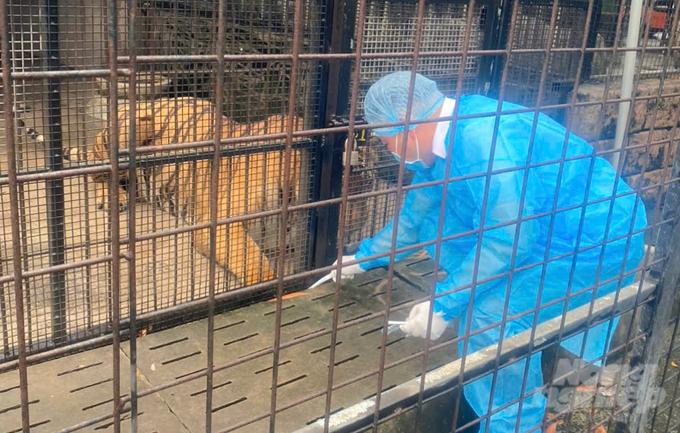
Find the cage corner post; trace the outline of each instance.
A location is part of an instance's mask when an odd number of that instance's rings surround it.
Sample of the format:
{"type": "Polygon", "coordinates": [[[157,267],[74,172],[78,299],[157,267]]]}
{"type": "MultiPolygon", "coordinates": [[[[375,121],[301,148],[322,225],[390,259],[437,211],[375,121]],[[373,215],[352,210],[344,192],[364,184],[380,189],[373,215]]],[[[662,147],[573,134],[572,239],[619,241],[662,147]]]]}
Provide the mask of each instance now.
{"type": "MultiPolygon", "coordinates": [[[[49,260],[51,267],[65,264],[65,226],[64,181],[62,177],[46,180],[46,189],[48,220],[49,260]]],[[[51,77],[48,81],[48,143],[47,166],[49,171],[60,171],[63,167],[63,151],[61,117],[60,79],[51,77]]],[[[66,286],[65,271],[61,270],[50,273],[50,279],[52,299],[52,340],[55,347],[66,342],[67,325],[66,296],[66,286]]],[[[47,63],[50,71],[56,71],[60,69],[59,43],[59,11],[58,0],[45,0],[47,39],[47,63]]]]}
{"type": "MultiPolygon", "coordinates": [[[[654,301],[650,304],[645,304],[642,308],[638,332],[646,332],[650,335],[645,339],[636,341],[631,352],[638,361],[634,363],[642,368],[641,377],[635,386],[640,393],[632,412],[629,424],[631,432],[642,432],[646,431],[648,415],[657,402],[656,388],[655,383],[659,362],[664,351],[663,347],[674,304],[675,293],[680,283],[680,225],[677,220],[680,213],[680,182],[674,182],[669,185],[663,211],[663,218],[667,217],[670,221],[660,226],[657,235],[654,263],[659,259],[664,259],[661,263],[651,269],[651,274],[658,282],[654,301]]],[[[671,179],[676,179],[680,171],[680,157],[676,155],[673,163],[671,179]]]]}

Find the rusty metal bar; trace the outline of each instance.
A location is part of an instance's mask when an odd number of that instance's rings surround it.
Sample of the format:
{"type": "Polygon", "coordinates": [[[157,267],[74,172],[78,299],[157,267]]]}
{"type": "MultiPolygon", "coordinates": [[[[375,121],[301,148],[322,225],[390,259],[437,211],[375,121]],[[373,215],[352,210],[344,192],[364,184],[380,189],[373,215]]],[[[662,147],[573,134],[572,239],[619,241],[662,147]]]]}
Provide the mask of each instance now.
{"type": "Polygon", "coordinates": [[[130,367],[130,433],[137,433],[138,427],[138,402],[137,357],[137,297],[136,276],[137,272],[136,261],[136,204],[138,191],[137,186],[136,150],[137,146],[136,138],[137,100],[137,82],[136,78],[137,66],[136,62],[137,46],[137,0],[129,0],[127,4],[129,16],[128,28],[128,49],[130,58],[129,95],[129,116],[133,121],[129,122],[129,144],[130,154],[128,174],[129,189],[128,212],[128,235],[129,241],[127,249],[128,268],[129,318],[129,334],[130,338],[129,345],[130,353],[129,357],[130,367]]]}
{"type": "MultiPolygon", "coordinates": [[[[446,186],[442,192],[442,202],[439,217],[439,223],[436,241],[436,248],[430,293],[430,306],[428,314],[428,322],[425,340],[425,347],[421,370],[421,379],[416,410],[416,426],[421,415],[425,385],[432,321],[436,291],[437,277],[440,259],[446,201],[448,196],[446,186]]],[[[491,152],[491,161],[495,152],[498,131],[506,83],[518,8],[520,0],[516,0],[512,8],[509,33],[507,38],[508,42],[504,62],[501,80],[500,92],[496,110],[496,115],[492,137],[491,152]]],[[[449,139],[453,140],[455,133],[460,104],[456,104],[453,115],[454,119],[449,128],[449,139]]],[[[444,184],[448,185],[452,160],[452,155],[447,155],[444,173],[444,184]]],[[[462,95],[463,68],[461,67],[459,73],[456,91],[456,100],[462,95]]],[[[517,239],[515,239],[510,268],[513,269],[516,253],[517,239]]],[[[454,411],[456,419],[459,408],[459,402],[462,396],[462,386],[454,411]]],[[[503,335],[503,324],[502,322],[498,347],[500,352],[503,335]]],[[[488,172],[492,170],[492,163],[487,170],[487,188],[491,178],[488,172]]],[[[469,46],[469,31],[467,32],[464,47],[469,46]]],[[[494,375],[491,393],[492,397],[497,375],[494,375]]],[[[511,284],[512,272],[509,277],[508,290],[511,284]]],[[[507,317],[507,301],[503,315],[507,317]]],[[[472,14],[472,3],[470,7],[470,21],[472,14]]],[[[461,65],[465,63],[465,56],[461,60],[461,65]]],[[[523,207],[520,203],[520,219],[523,207]]],[[[465,28],[471,27],[469,20],[465,28]]],[[[492,410],[490,403],[487,413],[492,410]]],[[[488,422],[485,428],[488,432],[488,422]]],[[[498,371],[498,357],[496,367],[498,371]]],[[[523,190],[526,186],[526,178],[523,190]]],[[[484,223],[480,222],[480,228],[484,223]]],[[[519,235],[519,229],[515,232],[519,235]]],[[[483,417],[482,413],[477,415],[483,417]]],[[[530,162],[530,157],[526,159],[530,162]]]]}
{"type": "MultiPolygon", "coordinates": [[[[425,0],[419,0],[414,45],[414,54],[412,62],[409,90],[405,114],[404,131],[401,144],[399,165],[393,222],[393,226],[389,259],[385,302],[386,306],[381,339],[379,368],[373,424],[373,433],[378,433],[381,392],[383,384],[389,314],[391,303],[392,282],[394,277],[394,268],[396,261],[396,256],[395,252],[399,225],[400,211],[402,202],[404,175],[409,126],[413,104],[413,92],[415,84],[419,57],[419,52],[423,28],[425,0]]],[[[471,30],[470,26],[474,8],[474,0],[470,0],[467,19],[465,40],[459,73],[459,89],[462,84],[461,79],[465,62],[467,48],[471,30]]],[[[356,98],[351,102],[356,105],[356,98]]],[[[360,20],[365,19],[360,16],[360,20]]]]}
{"type": "MultiPolygon", "coordinates": [[[[556,23],[559,1],[553,2],[547,40],[543,52],[544,56],[535,107],[527,155],[527,162],[531,160],[537,127],[539,111],[544,93],[544,86],[550,61],[556,23]]],[[[479,267],[483,230],[478,235],[475,262],[473,269],[472,284],[470,299],[474,299],[474,295],[479,267]]],[[[481,214],[480,227],[484,227],[491,177],[488,168],[481,214]]],[[[527,356],[525,373],[521,386],[518,416],[521,412],[523,399],[521,398],[525,393],[527,379],[526,375],[530,362],[527,356]]],[[[461,371],[459,377],[459,383],[463,381],[463,374],[469,339],[465,339],[461,363],[461,371]]],[[[457,420],[462,396],[462,386],[459,390],[455,411],[453,430],[456,431],[457,420]]],[[[473,305],[471,301],[467,310],[466,327],[464,334],[469,336],[473,305]]],[[[542,296],[544,275],[542,275],[537,296],[537,305],[542,296]]],[[[550,222],[547,237],[550,240],[554,222],[554,212],[550,222]]],[[[478,414],[479,417],[487,419],[486,428],[490,423],[491,412],[486,414],[478,414]]],[[[525,173],[521,196],[523,199],[527,186],[527,178],[525,173]]],[[[504,305],[503,317],[507,317],[507,308],[508,304],[507,299],[504,305]]],[[[512,260],[514,265],[516,242],[514,243],[512,260]]],[[[492,386],[492,396],[495,383],[497,374],[494,374],[492,386]]],[[[534,318],[534,327],[535,329],[538,315],[536,310],[534,318]]],[[[499,348],[502,344],[502,331],[500,332],[499,348]]],[[[518,429],[520,416],[518,417],[515,429],[518,429]]],[[[544,274],[547,266],[544,261],[543,270],[544,274]]],[[[520,204],[519,213],[523,212],[520,204]]],[[[521,229],[518,223],[517,232],[521,229]]],[[[501,330],[505,325],[501,323],[501,330]]],[[[563,168],[560,164],[560,173],[563,168]]],[[[512,277],[511,271],[508,278],[512,277]]],[[[505,92],[502,87],[501,92],[505,92]]],[[[489,159],[493,161],[493,156],[489,159]]],[[[563,153],[562,161],[565,155],[563,153]]],[[[538,304],[535,309],[538,310],[538,304]]]]}
{"type": "Polygon", "coordinates": [[[226,0],[219,0],[218,11],[218,26],[216,50],[217,62],[215,69],[215,132],[213,144],[214,150],[211,168],[210,199],[209,255],[210,259],[209,272],[208,314],[207,339],[206,394],[206,420],[205,425],[206,433],[210,433],[212,429],[213,372],[214,364],[214,326],[215,304],[216,254],[218,203],[218,191],[219,173],[221,160],[220,143],[222,136],[222,115],[223,109],[225,62],[223,55],[225,51],[226,0]]]}
{"type": "MultiPolygon", "coordinates": [[[[639,75],[642,69],[649,35],[649,32],[645,32],[642,44],[642,51],[640,61],[637,68],[637,77],[635,80],[634,89],[637,89],[641,77],[639,75]]],[[[614,190],[616,190],[620,181],[624,166],[624,158],[620,158],[621,154],[615,153],[613,159],[617,168],[614,186],[614,190]]],[[[612,200],[609,207],[604,236],[606,238],[609,234],[614,207],[614,200],[612,200]]],[[[638,210],[639,199],[639,195],[636,195],[629,231],[633,229],[636,215],[638,210]]],[[[623,264],[621,274],[624,272],[630,244],[631,237],[626,240],[623,264]]],[[[628,130],[631,122],[634,117],[634,109],[629,111],[625,121],[625,126],[624,130],[628,130]]],[[[570,285],[568,291],[571,289],[571,283],[575,275],[575,270],[576,260],[574,257],[569,278],[570,285]]],[[[646,162],[644,162],[638,188],[642,185],[642,181],[646,170],[646,162]]],[[[599,261],[596,277],[596,283],[600,278],[602,260],[599,261]]],[[[618,302],[618,298],[622,280],[619,280],[616,291],[615,302],[618,302]]],[[[634,308],[628,335],[629,337],[637,310],[634,308]]],[[[612,323],[610,322],[607,333],[607,338],[611,334],[612,323]]],[[[567,428],[570,427],[572,416],[569,415],[567,421],[567,428]]],[[[615,395],[618,395],[619,389],[618,389],[623,382],[618,382],[615,395]]],[[[641,286],[646,276],[644,270],[640,282],[641,286]]],[[[634,108],[635,102],[635,96],[634,94],[630,106],[634,108]]],[[[649,254],[646,252],[643,262],[643,267],[647,260],[649,254]]],[[[663,75],[659,87],[659,93],[663,87],[663,75]]],[[[585,341],[581,348],[581,357],[585,350],[585,341]]],[[[581,372],[580,370],[576,372],[577,381],[579,379],[581,372]]],[[[588,328],[584,334],[584,342],[588,335],[588,328]]],[[[606,246],[604,244],[601,254],[605,254],[606,246]]],[[[563,319],[559,335],[561,336],[564,321],[563,319]]],[[[622,152],[626,152],[625,145],[621,145],[622,152]]],[[[553,377],[554,372],[557,367],[557,362],[553,367],[553,377]]],[[[656,108],[652,118],[656,119],[656,108]]],[[[653,120],[650,136],[653,134],[653,120]]],[[[648,153],[649,147],[649,141],[646,148],[648,153]]],[[[591,298],[591,309],[594,301],[591,298]]],[[[579,245],[580,239],[577,239],[577,246],[579,245]]],[[[554,383],[554,379],[551,379],[550,384],[554,383]]],[[[573,407],[573,399],[570,403],[573,407]]],[[[544,420],[544,426],[548,423],[544,420]]],[[[581,227],[578,233],[581,234],[581,227]]],[[[628,140],[624,140],[626,145],[628,140]]],[[[582,227],[583,222],[579,223],[582,227]]],[[[564,310],[568,307],[565,305],[564,310]]]]}
{"type": "MultiPolygon", "coordinates": [[[[112,260],[111,254],[77,262],[73,262],[57,267],[49,267],[23,273],[23,278],[30,278],[59,271],[72,269],[107,262],[112,260]]],[[[200,224],[177,230],[160,231],[157,235],[137,236],[136,240],[156,239],[162,236],[188,232],[202,228],[207,228],[209,224],[200,224]]],[[[550,215],[549,211],[504,223],[488,226],[489,230],[508,226],[521,222],[529,221],[550,215]]],[[[332,270],[336,266],[327,266],[286,277],[286,282],[294,279],[317,275],[325,271],[332,270]]],[[[433,240],[395,249],[397,254],[416,250],[437,243],[433,240]]],[[[234,222],[250,220],[256,217],[251,215],[218,220],[218,226],[234,222]]],[[[635,191],[643,192],[677,183],[680,177],[660,184],[643,187],[635,191]]],[[[663,224],[675,221],[673,217],[630,233],[630,235],[656,228],[663,224]]],[[[477,233],[479,229],[447,236],[442,239],[443,242],[456,239],[477,233]]],[[[388,257],[389,253],[381,253],[367,258],[352,260],[350,264],[357,264],[378,258],[388,257]]],[[[577,251],[582,252],[601,246],[605,242],[600,242],[577,251]]],[[[0,277],[0,283],[7,283],[15,280],[13,276],[0,277]]],[[[610,197],[599,199],[588,202],[586,205],[590,205],[608,201],[610,197]]],[[[559,211],[567,211],[577,209],[584,205],[572,205],[559,211]]],[[[617,198],[633,194],[636,192],[626,192],[612,197],[617,198]]],[[[277,215],[281,211],[269,211],[264,216],[277,215]]],[[[606,241],[611,242],[625,238],[625,235],[606,241]]],[[[291,207],[296,210],[309,208],[309,206],[291,207]]],[[[541,263],[517,269],[523,270],[542,264],[541,263]]],[[[120,257],[129,259],[128,253],[121,253],[120,257]]],[[[126,244],[130,240],[124,239],[120,244],[126,244]]],[[[571,253],[558,256],[556,258],[563,258],[571,253]]],[[[550,258],[548,263],[556,259],[550,258]]]]}
{"type": "MultiPolygon", "coordinates": [[[[12,79],[31,80],[41,80],[53,78],[93,78],[100,77],[104,78],[110,76],[110,69],[91,69],[89,70],[32,71],[18,72],[11,72],[12,79]]],[[[216,63],[218,56],[212,55],[145,55],[136,57],[138,64],[146,64],[184,62],[216,63]]],[[[292,61],[291,55],[279,54],[262,54],[258,55],[224,55],[224,60],[229,62],[244,61],[292,61]]],[[[299,61],[339,60],[352,60],[356,54],[340,53],[331,53],[327,54],[300,54],[299,61]]],[[[410,52],[388,52],[384,53],[367,53],[363,54],[363,59],[389,59],[412,58],[414,54],[410,52]]],[[[431,57],[458,56],[462,55],[462,51],[436,51],[432,52],[420,52],[419,57],[424,58],[431,57]]],[[[468,56],[492,56],[505,55],[506,50],[496,49],[494,50],[468,50],[468,56]]],[[[543,49],[512,49],[511,54],[541,54],[543,49]]],[[[648,52],[662,52],[668,49],[672,51],[680,51],[680,45],[669,47],[647,47],[648,52]]],[[[580,48],[553,48],[552,53],[580,53],[580,48]]],[[[610,52],[614,48],[604,47],[590,47],[586,49],[586,53],[610,52]]],[[[642,51],[642,47],[619,47],[617,52],[635,52],[642,51]]],[[[129,69],[122,68],[117,70],[120,76],[128,76],[130,73],[129,69]]],[[[125,64],[130,62],[130,57],[122,56],[117,59],[119,63],[125,64]]]]}
{"type": "MultiPolygon", "coordinates": [[[[329,355],[328,372],[324,413],[324,433],[328,433],[330,426],[330,418],[335,367],[335,357],[336,353],[341,279],[344,248],[346,218],[348,211],[349,184],[353,146],[349,138],[353,137],[357,110],[360,71],[363,51],[363,43],[366,8],[366,0],[360,0],[358,5],[359,15],[357,22],[356,43],[354,58],[354,70],[352,76],[352,85],[350,101],[350,112],[347,137],[344,154],[340,212],[338,222],[336,272],[337,277],[334,283],[334,300],[331,327],[331,338],[329,355]]],[[[388,283],[387,305],[389,309],[389,294],[390,288],[388,283]]],[[[333,92],[337,92],[337,88],[333,88],[333,92]]]]}
{"type": "MultiPolygon", "coordinates": [[[[21,250],[19,215],[17,206],[10,206],[13,270],[15,278],[14,284],[16,327],[18,350],[18,359],[20,386],[20,398],[23,433],[28,433],[30,429],[28,397],[28,389],[26,341],[24,325],[24,305],[23,300],[21,250]]],[[[14,113],[12,96],[13,90],[10,73],[11,69],[10,34],[7,18],[8,5],[6,0],[0,0],[0,26],[3,30],[0,39],[1,60],[3,87],[4,118],[6,135],[9,189],[10,203],[18,204],[18,190],[16,160],[14,113]]]]}
{"type": "Polygon", "coordinates": [[[113,342],[112,346],[113,374],[112,392],[113,396],[113,433],[120,433],[121,427],[120,384],[120,261],[120,242],[119,189],[120,175],[118,158],[119,140],[118,89],[118,71],[116,67],[118,27],[118,12],[116,0],[107,0],[108,24],[108,61],[110,71],[109,80],[109,134],[108,141],[109,159],[111,163],[111,174],[109,180],[109,220],[111,244],[111,254],[113,258],[111,262],[111,290],[112,328],[113,342]]]}
{"type": "Polygon", "coordinates": [[[301,49],[303,27],[302,22],[303,0],[297,0],[294,5],[292,52],[292,64],[289,81],[288,111],[286,122],[286,140],[282,188],[282,201],[278,248],[277,273],[278,284],[277,288],[272,371],[271,410],[269,429],[270,433],[275,433],[279,359],[281,346],[281,317],[284,286],[286,251],[286,240],[289,211],[291,160],[293,145],[293,134],[297,94],[298,78],[300,66],[299,58],[301,49]]]}
{"type": "MultiPolygon", "coordinates": [[[[213,55],[147,55],[138,57],[138,63],[194,62],[217,63],[217,56],[213,55]]],[[[224,60],[229,62],[238,61],[250,62],[255,61],[292,61],[292,55],[286,54],[232,55],[224,55],[224,60]]],[[[300,54],[299,60],[304,61],[327,60],[353,60],[356,54],[348,53],[332,53],[328,54],[300,54]]],[[[361,56],[365,59],[395,59],[410,58],[414,57],[414,52],[383,52],[379,53],[367,53],[361,56]]],[[[506,49],[493,49],[491,50],[468,50],[468,56],[494,56],[506,54],[506,49]]],[[[427,57],[460,56],[464,51],[440,51],[422,52],[419,57],[427,57]]],[[[537,49],[526,48],[512,50],[512,54],[538,54],[543,53],[544,49],[537,49]]],[[[581,48],[553,48],[553,53],[581,53],[581,48]]],[[[586,53],[606,52],[612,49],[608,47],[590,47],[586,49],[586,53]]],[[[641,51],[641,47],[620,47],[619,52],[641,51]]],[[[648,47],[648,52],[665,51],[667,47],[648,47]]],[[[122,56],[117,59],[123,64],[130,62],[128,57],[122,56]]],[[[680,50],[680,46],[672,46],[671,50],[680,50]]]]}
{"type": "MultiPolygon", "coordinates": [[[[112,335],[107,335],[43,353],[32,355],[27,358],[29,365],[72,352],[99,345],[112,340],[112,335]]],[[[203,299],[177,306],[138,315],[138,320],[147,321],[165,314],[182,312],[201,307],[207,303],[207,299],[203,299]]],[[[272,281],[248,287],[248,288],[216,295],[216,301],[223,301],[232,300],[244,295],[250,294],[267,287],[272,287],[276,283],[272,281]]],[[[338,325],[338,330],[345,329],[386,315],[383,311],[338,325]]],[[[286,348],[323,336],[331,334],[331,330],[317,332],[290,342],[282,343],[281,348],[286,348]]],[[[328,271],[334,267],[326,268],[309,271],[285,278],[286,282],[293,281],[307,276],[320,274],[322,270],[328,271]]],[[[391,308],[390,312],[401,311],[423,301],[419,299],[391,308]]],[[[11,361],[0,365],[0,374],[18,367],[18,361],[11,361]]],[[[573,294],[574,296],[618,280],[620,276],[602,282],[597,286],[591,286],[573,294]]],[[[477,284],[483,284],[507,276],[508,272],[481,280],[477,284]]],[[[470,288],[470,283],[468,285],[437,294],[436,298],[445,296],[461,289],[470,288]]],[[[533,310],[508,317],[508,320],[516,320],[533,313],[533,310]]],[[[567,297],[562,297],[543,305],[548,306],[564,301],[567,297]]],[[[632,275],[644,269],[639,267],[625,274],[624,277],[632,275]]],[[[519,271],[542,265],[542,262],[534,265],[530,265],[516,269],[519,271]]],[[[571,254],[566,254],[550,259],[558,260],[571,254]]],[[[661,258],[649,264],[651,266],[661,263],[661,258]]],[[[122,319],[121,326],[129,323],[129,319],[122,319]]],[[[256,352],[262,356],[272,352],[268,351],[256,352]]],[[[250,358],[239,358],[237,365],[250,358]]],[[[172,384],[171,386],[187,382],[183,380],[172,384]]],[[[226,367],[216,367],[214,371],[219,371],[226,367]]],[[[123,330],[121,335],[125,335],[127,330],[123,330]]],[[[644,229],[629,235],[644,231],[644,229]]],[[[139,395],[147,395],[143,392],[139,395]]],[[[166,386],[161,389],[169,388],[166,386]]]]}

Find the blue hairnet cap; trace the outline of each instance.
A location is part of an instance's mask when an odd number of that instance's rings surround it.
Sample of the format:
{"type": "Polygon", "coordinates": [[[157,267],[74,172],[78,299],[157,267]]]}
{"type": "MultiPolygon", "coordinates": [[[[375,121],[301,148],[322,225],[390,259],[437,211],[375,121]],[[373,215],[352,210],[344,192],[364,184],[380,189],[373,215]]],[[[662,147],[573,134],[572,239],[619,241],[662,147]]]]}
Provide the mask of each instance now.
{"type": "MultiPolygon", "coordinates": [[[[411,74],[409,70],[390,74],[383,77],[372,85],[368,91],[364,103],[364,115],[369,124],[401,122],[405,120],[407,107],[411,74]]],[[[413,96],[411,115],[410,121],[427,119],[435,113],[446,97],[438,90],[435,82],[419,74],[416,74],[413,96]]],[[[379,128],[373,132],[378,136],[387,137],[394,136],[405,129],[402,125],[393,127],[379,128]]],[[[418,125],[409,125],[409,130],[413,129],[418,125]]]]}

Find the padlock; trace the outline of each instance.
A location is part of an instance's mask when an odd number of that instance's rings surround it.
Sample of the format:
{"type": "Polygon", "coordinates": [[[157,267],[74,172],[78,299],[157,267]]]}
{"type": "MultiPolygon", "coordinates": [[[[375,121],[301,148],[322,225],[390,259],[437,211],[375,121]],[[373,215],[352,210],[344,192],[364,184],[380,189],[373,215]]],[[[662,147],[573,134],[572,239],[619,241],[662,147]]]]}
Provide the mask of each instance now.
{"type": "MultiPolygon", "coordinates": [[[[357,143],[355,139],[353,139],[352,152],[351,150],[350,159],[350,164],[351,166],[355,166],[359,165],[359,154],[357,148],[357,143]]],[[[343,164],[344,164],[346,156],[346,152],[344,150],[343,152],[343,164]]],[[[347,141],[349,137],[345,140],[345,150],[347,146],[347,141]]]]}
{"type": "Polygon", "coordinates": [[[359,165],[359,155],[357,150],[355,148],[353,151],[352,149],[350,161],[351,166],[355,166],[359,165]]]}

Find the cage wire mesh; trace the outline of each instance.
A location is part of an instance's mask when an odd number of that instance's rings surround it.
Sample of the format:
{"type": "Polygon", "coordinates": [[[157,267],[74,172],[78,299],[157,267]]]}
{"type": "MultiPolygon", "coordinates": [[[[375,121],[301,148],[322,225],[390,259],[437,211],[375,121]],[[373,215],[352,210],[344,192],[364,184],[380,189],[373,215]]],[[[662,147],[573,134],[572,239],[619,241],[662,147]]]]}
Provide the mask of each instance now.
{"type": "MultiPolygon", "coordinates": [[[[384,1],[367,1],[362,50],[363,54],[378,53],[411,53],[414,49],[418,4],[414,2],[384,1]]],[[[449,52],[462,50],[467,27],[468,4],[455,2],[430,3],[426,1],[420,52],[449,52]]],[[[365,137],[358,144],[359,163],[350,170],[349,196],[374,191],[379,191],[396,187],[398,174],[398,162],[377,139],[365,137]]],[[[390,221],[394,213],[396,194],[391,193],[368,198],[350,199],[345,224],[345,244],[354,249],[361,240],[374,235],[390,221]]],[[[461,65],[461,56],[443,56],[419,58],[417,72],[436,81],[440,91],[449,97],[454,97],[461,65]]],[[[412,59],[408,58],[361,59],[357,108],[357,116],[363,115],[363,101],[370,85],[385,75],[397,71],[409,71],[412,66],[412,59]]],[[[482,56],[469,55],[463,67],[463,94],[479,91],[484,85],[485,76],[481,68],[482,56]]],[[[476,5],[470,31],[469,50],[482,50],[487,27],[490,23],[488,5],[476,5]]],[[[414,174],[406,169],[403,184],[409,185],[414,174]]],[[[357,12],[354,41],[359,17],[357,12]]]]}
{"type": "MultiPolygon", "coordinates": [[[[209,223],[210,164],[214,153],[210,145],[161,152],[137,153],[137,190],[131,192],[126,167],[120,169],[120,209],[108,209],[108,177],[105,172],[75,175],[54,181],[21,182],[18,189],[23,272],[35,272],[59,264],[90,263],[67,270],[24,278],[28,352],[33,353],[109,332],[112,318],[110,212],[120,212],[120,238],[127,239],[130,201],[135,200],[136,244],[137,314],[145,314],[208,296],[209,244],[208,229],[188,230],[187,225],[209,223]]],[[[285,132],[291,69],[290,61],[257,61],[225,63],[223,106],[215,107],[215,64],[174,60],[137,66],[137,147],[213,141],[215,121],[221,115],[224,139],[285,132]]],[[[17,171],[25,175],[63,168],[99,167],[109,163],[109,77],[14,80],[17,171]],[[63,156],[55,167],[55,153],[63,156]]],[[[108,12],[105,1],[68,0],[59,4],[50,17],[44,1],[9,1],[9,15],[13,72],[107,68],[108,12]]],[[[279,232],[286,229],[286,275],[308,269],[310,252],[310,211],[300,210],[289,214],[287,227],[281,227],[279,214],[218,226],[217,294],[273,278],[277,265],[279,232]],[[248,252],[247,258],[235,250],[248,252]]],[[[281,207],[284,163],[284,139],[222,146],[218,220],[281,207]]],[[[138,2],[138,55],[176,55],[214,54],[217,47],[217,0],[138,2]]],[[[227,1],[226,54],[291,54],[294,1],[234,1],[227,1]]],[[[318,123],[321,74],[320,61],[300,62],[294,130],[308,129],[318,123]]],[[[290,205],[306,203],[314,197],[316,141],[296,137],[291,162],[290,205]]],[[[9,280],[0,283],[0,320],[2,328],[0,362],[17,357],[14,297],[9,280]]],[[[319,53],[323,48],[324,2],[309,0],[304,5],[302,53],[319,53]]],[[[130,99],[129,77],[121,74],[117,85],[120,165],[129,163],[130,99]]],[[[0,278],[12,274],[12,249],[8,187],[2,186],[1,200],[3,225],[0,253],[0,278]]],[[[128,1],[118,1],[118,55],[128,55],[128,1]]],[[[128,319],[128,268],[124,259],[121,268],[121,318],[128,319]]],[[[0,139],[2,146],[1,175],[6,175],[6,127],[0,123],[0,139]]],[[[165,317],[154,324],[178,319],[165,317]]]]}
{"type": "MultiPolygon", "coordinates": [[[[549,36],[552,7],[552,2],[527,0],[520,2],[512,40],[505,41],[515,49],[544,49],[549,36]]],[[[511,102],[527,106],[536,105],[544,53],[518,54],[510,56],[508,68],[506,99],[511,102]]],[[[544,83],[542,105],[557,104],[565,102],[567,95],[573,87],[580,57],[580,53],[564,52],[550,53],[546,78],[544,83]]],[[[552,44],[552,48],[579,48],[583,41],[588,1],[571,1],[559,4],[552,44]]],[[[510,23],[508,18],[504,24],[504,32],[508,31],[510,23]]],[[[550,110],[550,114],[555,114],[555,110],[550,110]]]]}

